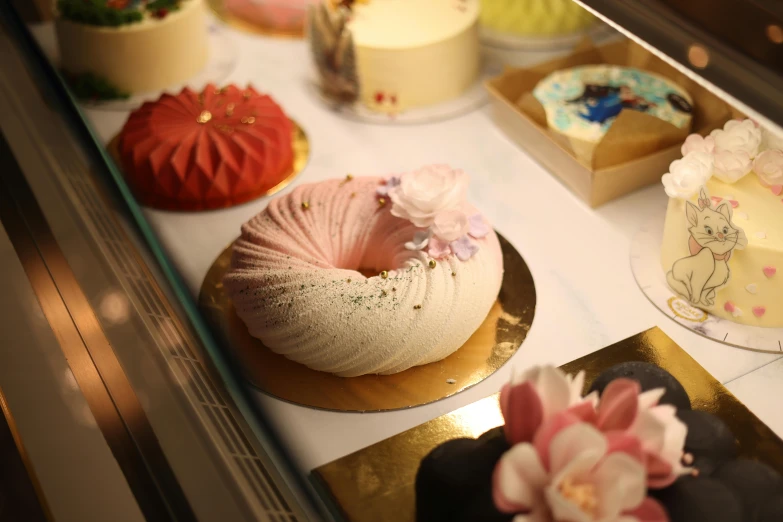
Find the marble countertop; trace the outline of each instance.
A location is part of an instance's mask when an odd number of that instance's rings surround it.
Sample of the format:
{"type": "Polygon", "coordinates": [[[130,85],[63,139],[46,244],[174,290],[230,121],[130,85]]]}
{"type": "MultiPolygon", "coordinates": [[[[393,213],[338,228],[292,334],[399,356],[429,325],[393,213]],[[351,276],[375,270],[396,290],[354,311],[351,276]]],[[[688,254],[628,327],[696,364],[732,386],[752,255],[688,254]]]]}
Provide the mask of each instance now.
{"type": "MultiPolygon", "coordinates": [[[[524,367],[543,363],[562,364],[656,325],[679,344],[779,434],[783,436],[783,416],[773,397],[783,394],[783,355],[759,353],[731,347],[699,336],[665,317],[639,290],[629,267],[629,247],[641,224],[663,218],[667,199],[660,185],[650,186],[593,211],[495,127],[486,105],[460,117],[438,123],[402,126],[369,124],[346,120],[321,104],[307,84],[310,73],[309,56],[304,42],[230,33],[239,53],[237,66],[226,81],[241,85],[250,83],[273,96],[306,131],[311,141],[311,160],[306,169],[285,191],[303,183],[344,176],[349,172],[355,175],[381,175],[408,170],[429,163],[444,162],[467,171],[472,178],[468,197],[521,253],[534,276],[538,298],[536,314],[528,337],[510,363],[477,386],[436,403],[403,411],[367,414],[326,412],[295,406],[258,393],[256,397],[279,428],[306,471],[496,392],[508,377],[512,366],[524,367]]],[[[268,205],[268,197],[235,208],[201,213],[180,213],[146,210],[146,216],[195,296],[213,259],[239,234],[240,225],[268,205]]],[[[119,131],[128,113],[85,109],[84,113],[100,137],[108,142],[119,131]]],[[[530,59],[546,58],[539,53],[530,59]]]]}

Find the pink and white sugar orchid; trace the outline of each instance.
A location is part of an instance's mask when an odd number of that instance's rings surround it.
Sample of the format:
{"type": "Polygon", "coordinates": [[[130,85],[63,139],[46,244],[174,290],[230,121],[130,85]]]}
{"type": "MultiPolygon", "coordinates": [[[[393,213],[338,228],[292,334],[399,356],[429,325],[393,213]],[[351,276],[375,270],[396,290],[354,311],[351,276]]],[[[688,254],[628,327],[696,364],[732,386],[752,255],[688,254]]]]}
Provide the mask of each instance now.
{"type": "Polygon", "coordinates": [[[517,444],[500,458],[493,477],[493,497],[496,507],[502,512],[516,514],[514,522],[664,522],[669,519],[662,507],[653,500],[646,497],[645,474],[640,447],[633,438],[623,434],[606,435],[587,423],[575,423],[561,430],[546,445],[546,462],[542,460],[540,452],[530,443],[517,444]]]}

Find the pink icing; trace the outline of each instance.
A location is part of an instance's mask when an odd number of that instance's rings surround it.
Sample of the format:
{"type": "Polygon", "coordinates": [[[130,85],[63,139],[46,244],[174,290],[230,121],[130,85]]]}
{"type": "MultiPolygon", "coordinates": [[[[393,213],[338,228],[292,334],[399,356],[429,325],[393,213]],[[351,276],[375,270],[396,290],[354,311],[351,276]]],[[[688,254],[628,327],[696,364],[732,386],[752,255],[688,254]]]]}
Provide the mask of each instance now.
{"type": "Polygon", "coordinates": [[[251,335],[262,340],[268,348],[313,369],[347,376],[396,373],[413,366],[440,360],[457,350],[481,324],[498,296],[503,270],[502,254],[496,233],[475,241],[482,244],[479,252],[467,261],[460,261],[452,254],[430,266],[427,252],[404,247],[420,229],[408,221],[391,215],[390,204],[380,205],[376,193],[381,178],[363,177],[301,185],[285,196],[274,198],[265,210],[243,225],[241,237],[234,243],[231,267],[223,282],[239,316],[246,324],[251,335]],[[376,274],[370,277],[363,276],[360,269],[376,274]],[[387,278],[379,274],[387,270],[387,278]]]}
{"type": "Polygon", "coordinates": [[[730,313],[733,313],[735,310],[735,306],[731,301],[727,301],[724,305],[724,310],[725,310],[730,313]]]}
{"type": "Polygon", "coordinates": [[[783,192],[783,185],[774,185],[770,187],[771,192],[777,196],[781,195],[783,192]]]}
{"type": "Polygon", "coordinates": [[[776,267],[772,266],[764,266],[762,270],[766,277],[769,278],[773,277],[776,273],[776,267]]]}
{"type": "Polygon", "coordinates": [[[766,307],[764,306],[756,306],[751,309],[753,313],[756,317],[760,318],[764,315],[766,311],[766,307]]]}

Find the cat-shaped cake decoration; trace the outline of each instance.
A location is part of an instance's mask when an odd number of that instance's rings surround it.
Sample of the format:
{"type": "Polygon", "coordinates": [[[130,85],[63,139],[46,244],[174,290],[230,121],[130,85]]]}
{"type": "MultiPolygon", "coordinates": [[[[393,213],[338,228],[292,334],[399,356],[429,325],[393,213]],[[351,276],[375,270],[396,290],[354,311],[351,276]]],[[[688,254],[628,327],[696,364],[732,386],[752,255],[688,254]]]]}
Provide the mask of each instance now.
{"type": "Polygon", "coordinates": [[[732,222],[732,206],[728,201],[721,203],[713,210],[711,199],[702,187],[697,206],[690,202],[686,202],[686,215],[690,233],[688,241],[690,256],[682,258],[674,262],[672,268],[667,274],[667,281],[671,289],[695,305],[710,306],[714,305],[716,292],[729,281],[730,274],[729,261],[735,249],[743,249],[747,244],[747,239],[743,230],[732,222]]]}

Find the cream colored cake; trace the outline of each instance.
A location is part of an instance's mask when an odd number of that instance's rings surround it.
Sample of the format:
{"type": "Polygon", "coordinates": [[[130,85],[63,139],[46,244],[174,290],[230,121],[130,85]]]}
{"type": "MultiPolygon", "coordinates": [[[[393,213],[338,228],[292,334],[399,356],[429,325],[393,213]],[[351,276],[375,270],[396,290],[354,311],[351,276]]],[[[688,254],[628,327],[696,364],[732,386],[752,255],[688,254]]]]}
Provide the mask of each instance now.
{"type": "Polygon", "coordinates": [[[324,93],[341,101],[351,102],[359,100],[370,109],[381,112],[396,113],[409,109],[437,104],[458,97],[476,81],[479,73],[478,0],[365,0],[346,7],[344,2],[336,6],[325,2],[311,10],[309,34],[324,93]]]}
{"type": "Polygon", "coordinates": [[[777,148],[781,143],[761,143],[762,132],[750,119],[743,122],[734,120],[707,138],[696,135],[690,136],[683,147],[684,158],[673,163],[662,181],[670,198],[667,210],[661,256],[662,265],[670,288],[693,305],[721,318],[744,324],[767,327],[783,327],[783,152],[777,148]]]}
{"type": "MultiPolygon", "coordinates": [[[[141,20],[114,26],[77,22],[66,18],[60,13],[55,22],[60,58],[60,65],[65,72],[74,75],[91,74],[107,82],[118,90],[128,93],[134,93],[159,90],[171,85],[183,82],[197,73],[205,66],[208,56],[208,38],[203,0],[182,0],[175,9],[153,13],[141,8],[141,20]]],[[[129,2],[122,2],[116,5],[126,6],[129,2]]]]}
{"type": "Polygon", "coordinates": [[[480,19],[482,28],[487,34],[500,34],[524,37],[552,37],[573,34],[587,29],[597,23],[596,18],[571,0],[481,0],[481,15],[480,19]]]}

